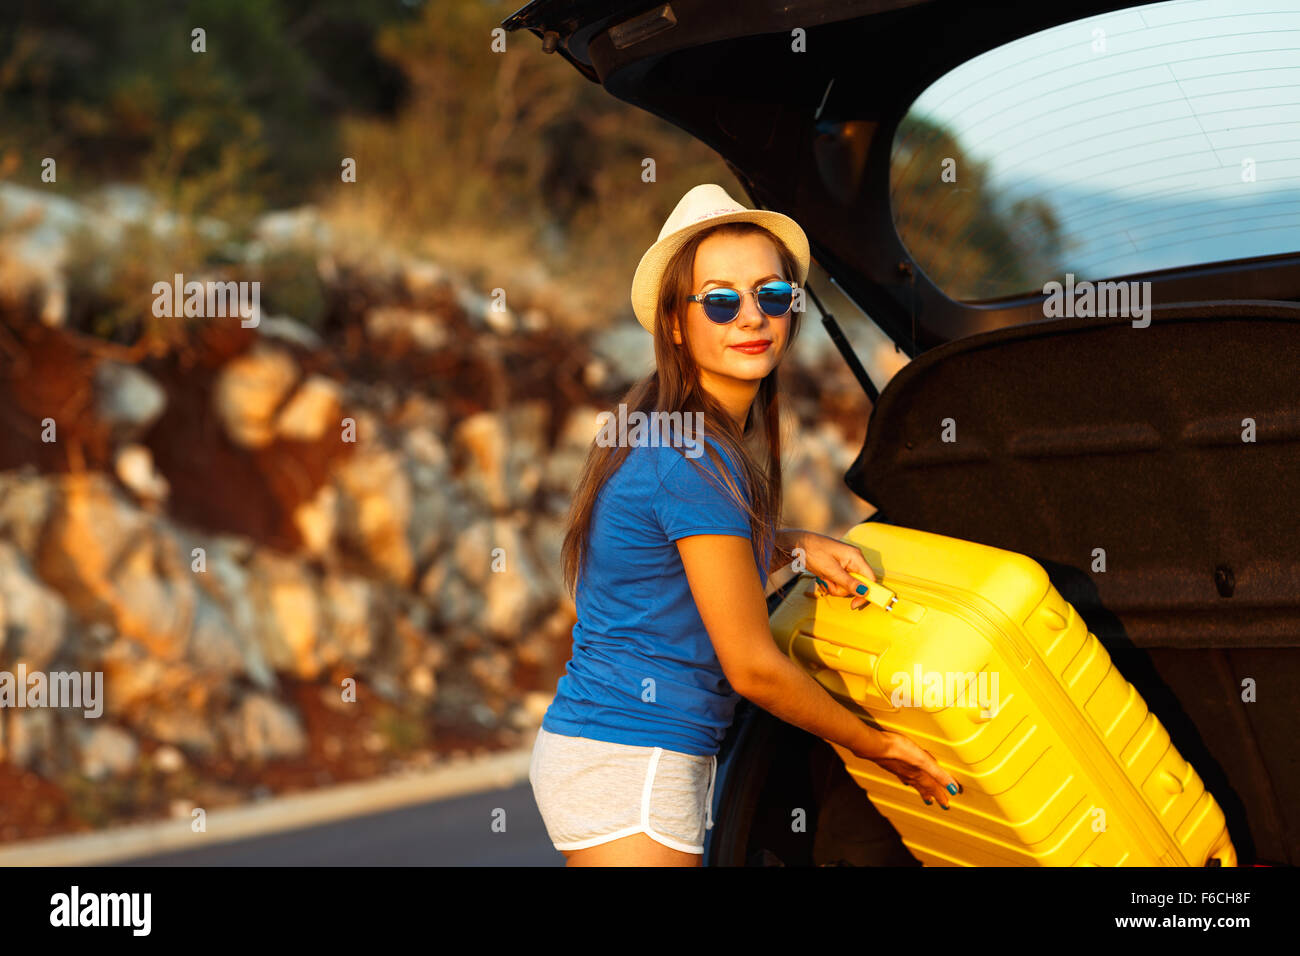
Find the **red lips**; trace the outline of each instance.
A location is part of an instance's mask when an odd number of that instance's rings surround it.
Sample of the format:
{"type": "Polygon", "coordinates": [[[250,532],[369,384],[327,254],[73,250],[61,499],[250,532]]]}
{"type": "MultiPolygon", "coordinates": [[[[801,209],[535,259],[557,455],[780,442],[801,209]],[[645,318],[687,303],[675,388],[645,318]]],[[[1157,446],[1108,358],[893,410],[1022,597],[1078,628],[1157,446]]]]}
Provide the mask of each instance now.
{"type": "Polygon", "coordinates": [[[736,344],[731,347],[749,354],[760,354],[768,348],[771,344],[771,340],[754,340],[749,342],[736,344]]]}

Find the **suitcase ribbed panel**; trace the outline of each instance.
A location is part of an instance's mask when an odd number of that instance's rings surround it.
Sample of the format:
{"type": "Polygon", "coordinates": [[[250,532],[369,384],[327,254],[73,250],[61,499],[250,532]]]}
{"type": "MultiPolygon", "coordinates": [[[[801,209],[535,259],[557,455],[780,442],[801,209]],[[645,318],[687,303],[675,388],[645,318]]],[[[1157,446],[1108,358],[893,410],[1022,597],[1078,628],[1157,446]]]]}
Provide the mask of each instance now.
{"type": "Polygon", "coordinates": [[[797,584],[773,613],[770,624],[777,645],[847,707],[882,728],[905,734],[930,752],[964,786],[948,811],[924,804],[917,792],[874,764],[832,743],[851,775],[925,865],[1064,866],[1172,866],[1237,865],[1223,812],[1133,686],[1115,668],[1108,653],[1037,563],[1026,556],[966,541],[875,522],[863,522],[843,539],[860,547],[880,583],[924,611],[914,623],[875,605],[851,611],[849,598],[815,597],[810,582],[797,584]],[[904,674],[916,692],[916,699],[892,700],[904,674]],[[931,700],[937,678],[949,697],[931,700]],[[983,692],[954,697],[966,683],[983,692]]]}

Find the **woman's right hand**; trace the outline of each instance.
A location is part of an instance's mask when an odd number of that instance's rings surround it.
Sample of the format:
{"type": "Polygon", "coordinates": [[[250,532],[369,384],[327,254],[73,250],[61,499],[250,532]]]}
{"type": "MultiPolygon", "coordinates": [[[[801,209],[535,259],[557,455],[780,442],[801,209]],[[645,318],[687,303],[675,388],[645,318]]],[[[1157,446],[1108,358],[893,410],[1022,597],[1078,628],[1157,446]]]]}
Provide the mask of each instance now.
{"type": "Polygon", "coordinates": [[[904,784],[915,788],[926,801],[938,800],[943,808],[947,809],[950,792],[947,788],[951,783],[960,794],[962,788],[959,782],[950,774],[939,766],[933,755],[902,734],[881,730],[886,742],[883,753],[861,755],[897,776],[904,784]]]}

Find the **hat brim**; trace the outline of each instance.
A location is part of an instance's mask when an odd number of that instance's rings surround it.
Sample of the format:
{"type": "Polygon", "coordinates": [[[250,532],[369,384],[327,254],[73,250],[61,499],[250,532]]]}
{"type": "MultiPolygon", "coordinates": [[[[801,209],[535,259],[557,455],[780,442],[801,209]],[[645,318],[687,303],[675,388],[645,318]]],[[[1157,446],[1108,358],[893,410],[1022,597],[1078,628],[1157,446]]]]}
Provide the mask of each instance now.
{"type": "Polygon", "coordinates": [[[794,220],[783,214],[768,210],[746,209],[720,215],[684,227],[656,241],[643,255],[634,273],[631,295],[634,313],[640,324],[653,334],[657,299],[663,273],[671,257],[697,232],[728,222],[752,222],[766,229],[782,241],[795,257],[798,264],[798,274],[795,281],[801,284],[806,280],[809,267],[810,251],[806,235],[794,220]]]}

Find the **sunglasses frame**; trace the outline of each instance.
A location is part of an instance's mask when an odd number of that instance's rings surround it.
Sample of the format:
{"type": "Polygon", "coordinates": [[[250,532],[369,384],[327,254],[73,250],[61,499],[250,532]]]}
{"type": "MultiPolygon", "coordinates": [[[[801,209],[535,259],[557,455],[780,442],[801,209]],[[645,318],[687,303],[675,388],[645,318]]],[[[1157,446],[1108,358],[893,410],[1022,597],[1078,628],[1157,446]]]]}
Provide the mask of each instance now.
{"type": "Polygon", "coordinates": [[[778,318],[789,313],[793,307],[794,293],[799,287],[798,283],[780,279],[770,279],[748,290],[740,290],[725,286],[716,286],[704,292],[686,296],[686,300],[700,303],[707,318],[716,325],[727,325],[739,316],[745,295],[754,293],[756,303],[761,311],[770,318],[778,318]],[[790,286],[792,303],[781,312],[774,315],[763,308],[762,302],[758,297],[758,292],[764,288],[775,283],[779,283],[790,286]],[[713,317],[704,301],[704,297],[718,291],[729,291],[737,293],[738,297],[733,314],[728,318],[719,320],[713,317]]]}

